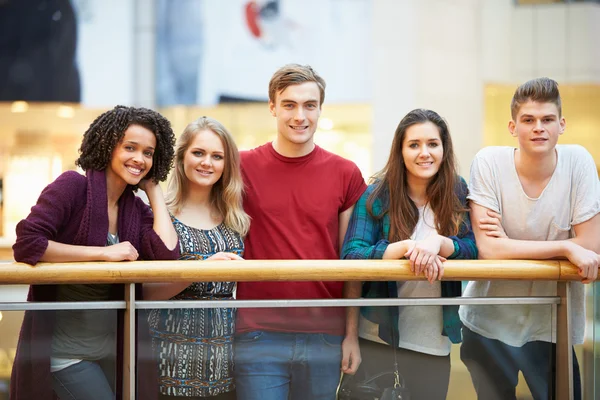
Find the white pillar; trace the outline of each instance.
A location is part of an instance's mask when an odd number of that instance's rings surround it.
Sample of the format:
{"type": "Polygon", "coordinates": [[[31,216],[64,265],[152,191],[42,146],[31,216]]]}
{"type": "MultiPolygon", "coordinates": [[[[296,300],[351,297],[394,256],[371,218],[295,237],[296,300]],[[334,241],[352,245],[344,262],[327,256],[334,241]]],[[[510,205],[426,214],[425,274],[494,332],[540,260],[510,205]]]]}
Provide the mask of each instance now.
{"type": "Polygon", "coordinates": [[[156,29],[156,4],[155,0],[135,0],[134,13],[134,34],[133,32],[134,52],[133,67],[134,71],[133,78],[133,87],[134,105],[150,108],[154,108],[156,103],[155,89],[156,85],[155,78],[155,66],[156,62],[155,57],[156,29]]]}
{"type": "Polygon", "coordinates": [[[390,146],[396,126],[405,114],[415,108],[428,108],[437,112],[448,121],[462,176],[466,178],[472,158],[482,145],[483,107],[483,87],[481,61],[481,5],[479,0],[465,0],[450,2],[439,0],[375,0],[373,13],[374,27],[374,73],[373,120],[373,170],[377,171],[383,167],[389,155],[390,146]]]}

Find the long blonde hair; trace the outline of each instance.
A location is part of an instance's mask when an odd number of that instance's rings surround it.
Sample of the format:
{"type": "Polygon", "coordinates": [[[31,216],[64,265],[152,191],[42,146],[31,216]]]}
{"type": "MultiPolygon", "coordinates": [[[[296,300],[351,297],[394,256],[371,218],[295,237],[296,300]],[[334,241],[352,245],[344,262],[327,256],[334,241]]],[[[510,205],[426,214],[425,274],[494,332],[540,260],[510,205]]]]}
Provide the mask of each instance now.
{"type": "Polygon", "coordinates": [[[244,211],[242,206],[243,186],[243,181],[241,176],[239,152],[232,136],[222,124],[214,119],[203,116],[192,122],[187,126],[177,141],[175,152],[174,170],[169,179],[166,200],[167,208],[174,214],[178,214],[184,206],[184,196],[188,188],[188,180],[184,171],[184,160],[185,154],[198,132],[205,130],[210,130],[220,137],[225,151],[224,157],[225,163],[222,176],[212,187],[210,195],[210,203],[220,214],[223,218],[225,225],[244,236],[248,231],[250,223],[250,218],[244,211]]]}

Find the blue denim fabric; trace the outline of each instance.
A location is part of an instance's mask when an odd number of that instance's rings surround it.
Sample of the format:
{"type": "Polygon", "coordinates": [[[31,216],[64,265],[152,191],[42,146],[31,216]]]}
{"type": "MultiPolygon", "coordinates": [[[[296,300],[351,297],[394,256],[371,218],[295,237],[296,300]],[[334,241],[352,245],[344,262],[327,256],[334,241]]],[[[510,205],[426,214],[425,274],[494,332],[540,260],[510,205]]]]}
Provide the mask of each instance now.
{"type": "Polygon", "coordinates": [[[340,378],[341,350],[342,336],[315,333],[289,333],[258,331],[253,331],[237,335],[235,339],[235,375],[238,400],[334,400],[340,378]]]}
{"type": "Polygon", "coordinates": [[[57,396],[61,400],[115,400],[115,395],[107,378],[102,368],[98,363],[84,360],[59,371],[52,373],[53,381],[53,388],[57,396]]]}

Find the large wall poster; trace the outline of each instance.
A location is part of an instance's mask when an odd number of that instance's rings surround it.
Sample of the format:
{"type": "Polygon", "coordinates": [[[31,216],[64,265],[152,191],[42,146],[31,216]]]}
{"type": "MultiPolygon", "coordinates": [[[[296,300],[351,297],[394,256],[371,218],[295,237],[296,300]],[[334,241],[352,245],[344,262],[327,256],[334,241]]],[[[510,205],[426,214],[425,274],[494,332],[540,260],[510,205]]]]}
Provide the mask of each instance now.
{"type": "Polygon", "coordinates": [[[156,73],[156,96],[158,105],[193,104],[208,106],[227,101],[266,101],[268,82],[273,72],[282,65],[293,62],[312,65],[327,81],[326,101],[333,103],[368,102],[371,97],[371,0],[232,0],[222,1],[200,0],[157,0],[156,73]]]}

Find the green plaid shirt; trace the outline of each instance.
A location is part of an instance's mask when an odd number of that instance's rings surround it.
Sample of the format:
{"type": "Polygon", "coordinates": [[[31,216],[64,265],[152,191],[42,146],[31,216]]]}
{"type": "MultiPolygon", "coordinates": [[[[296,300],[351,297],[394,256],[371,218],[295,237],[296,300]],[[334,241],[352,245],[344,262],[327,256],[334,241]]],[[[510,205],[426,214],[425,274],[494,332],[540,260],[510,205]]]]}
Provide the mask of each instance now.
{"type": "MultiPolygon", "coordinates": [[[[378,220],[374,218],[367,212],[367,200],[376,185],[371,184],[355,205],[346,234],[341,256],[344,259],[381,259],[389,243],[390,220],[388,213],[378,220]]],[[[467,212],[459,229],[458,235],[449,237],[453,241],[455,251],[447,258],[452,259],[477,259],[478,253],[468,213],[467,212]]],[[[390,308],[384,307],[362,307],[361,312],[366,318],[380,325],[380,338],[391,344],[390,329],[397,329],[398,312],[397,307],[390,308]]],[[[443,320],[444,324],[443,333],[454,343],[459,343],[461,339],[461,324],[458,314],[458,306],[443,306],[443,320]]],[[[392,298],[397,297],[397,288],[395,282],[365,282],[363,289],[363,297],[370,298],[392,298]]],[[[442,281],[442,297],[457,297],[461,295],[461,282],[442,281]]],[[[461,176],[458,187],[455,192],[462,204],[467,208],[467,184],[461,176]]],[[[382,210],[382,201],[378,198],[373,203],[373,211],[374,215],[380,215],[382,210]]]]}

